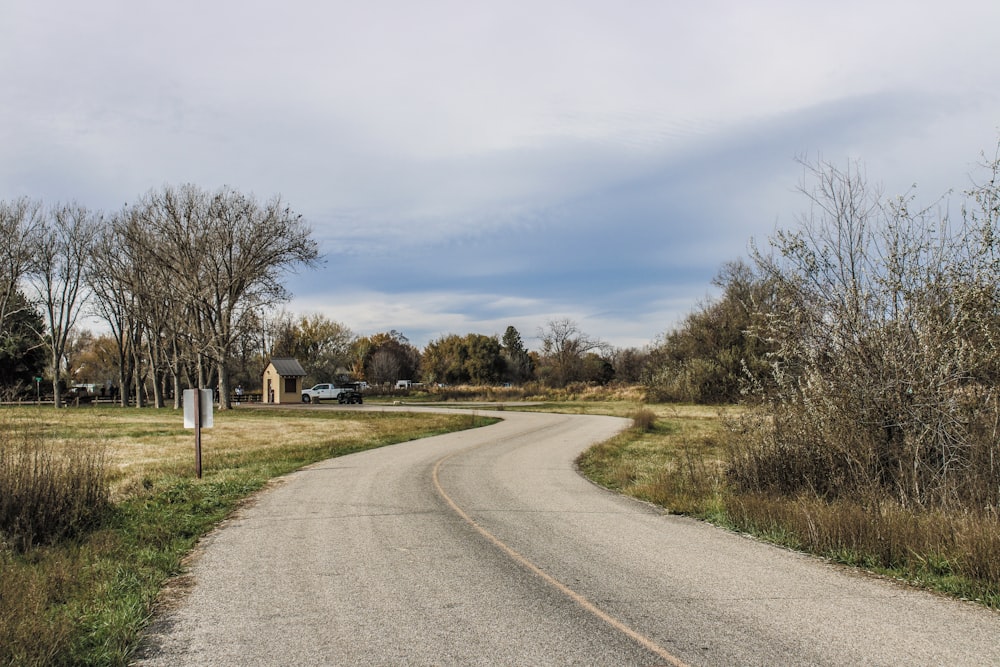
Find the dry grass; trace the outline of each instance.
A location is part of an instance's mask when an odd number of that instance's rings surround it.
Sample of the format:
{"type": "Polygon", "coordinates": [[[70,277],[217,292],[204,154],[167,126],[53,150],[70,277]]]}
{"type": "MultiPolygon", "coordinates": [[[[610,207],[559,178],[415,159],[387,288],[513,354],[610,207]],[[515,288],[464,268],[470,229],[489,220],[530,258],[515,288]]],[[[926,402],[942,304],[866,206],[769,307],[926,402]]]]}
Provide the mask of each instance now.
{"type": "MultiPolygon", "coordinates": [[[[717,512],[724,473],[724,416],[735,413],[738,409],[677,405],[651,405],[625,414],[642,413],[644,425],[654,420],[649,428],[634,428],[605,443],[592,447],[577,460],[581,470],[600,483],[626,494],[661,505],[675,512],[711,517],[717,512]]],[[[620,412],[625,406],[618,406],[613,412],[620,412]]]]}
{"type": "Polygon", "coordinates": [[[976,515],[938,510],[913,510],[890,500],[871,505],[854,500],[829,501],[806,495],[793,499],[749,494],[731,495],[727,501],[727,514],[734,526],[791,547],[828,557],[839,562],[863,567],[995,607],[1000,607],[1000,520],[994,515],[976,515]]]}
{"type": "MultiPolygon", "coordinates": [[[[166,474],[185,474],[192,469],[194,457],[194,431],[183,427],[183,415],[172,410],[122,410],[115,408],[86,408],[58,411],[47,409],[25,408],[5,411],[0,418],[5,429],[13,429],[44,441],[47,447],[56,453],[80,447],[80,436],[84,433],[87,441],[101,446],[111,476],[113,499],[118,501],[143,486],[143,480],[166,474]]],[[[238,409],[225,413],[216,413],[214,428],[202,430],[203,465],[206,473],[219,463],[232,464],[234,460],[270,450],[279,450],[295,443],[326,443],[332,445],[382,437],[386,424],[370,417],[326,419],[321,413],[305,411],[287,412],[289,420],[277,419],[273,410],[238,409]]],[[[394,419],[392,429],[408,427],[406,417],[394,419]]],[[[418,420],[414,419],[408,426],[415,426],[418,420]]]]}

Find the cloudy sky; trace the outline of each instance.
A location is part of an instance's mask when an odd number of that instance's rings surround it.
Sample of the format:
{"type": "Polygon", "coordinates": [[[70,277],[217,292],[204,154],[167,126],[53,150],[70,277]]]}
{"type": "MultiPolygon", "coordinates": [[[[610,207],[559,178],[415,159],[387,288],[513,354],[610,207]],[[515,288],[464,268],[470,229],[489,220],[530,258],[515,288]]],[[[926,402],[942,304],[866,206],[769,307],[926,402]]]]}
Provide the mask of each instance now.
{"type": "Polygon", "coordinates": [[[50,203],[72,200],[109,212],[164,184],[194,183],[208,190],[227,185],[265,199],[278,193],[312,224],[325,264],[290,277],[291,313],[323,313],[363,335],[396,328],[418,345],[448,333],[498,333],[513,323],[531,348],[538,329],[554,318],[571,318],[584,332],[619,346],[645,346],[711,293],[710,281],[723,263],[745,255],[749,239],[765,240],[777,226],[791,226],[806,204],[794,191],[801,177],[800,156],[863,160],[870,178],[897,194],[914,184],[927,201],[968,186],[983,152],[994,154],[1000,134],[1000,4],[996,0],[804,1],[555,0],[175,1],[171,2],[0,0],[0,200],[28,196],[50,203]]]}

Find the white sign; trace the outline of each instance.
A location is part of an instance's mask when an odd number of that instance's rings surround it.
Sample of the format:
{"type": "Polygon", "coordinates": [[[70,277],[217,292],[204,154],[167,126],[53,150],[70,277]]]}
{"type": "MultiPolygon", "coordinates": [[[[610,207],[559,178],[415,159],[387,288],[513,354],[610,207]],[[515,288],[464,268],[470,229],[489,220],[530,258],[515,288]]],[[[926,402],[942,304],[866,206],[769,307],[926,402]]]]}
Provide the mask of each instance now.
{"type": "MultiPolygon", "coordinates": [[[[213,390],[209,389],[199,389],[200,397],[200,428],[212,428],[214,424],[213,413],[213,390]]],[[[195,407],[194,398],[196,389],[188,389],[183,391],[184,428],[195,428],[195,407]]]]}

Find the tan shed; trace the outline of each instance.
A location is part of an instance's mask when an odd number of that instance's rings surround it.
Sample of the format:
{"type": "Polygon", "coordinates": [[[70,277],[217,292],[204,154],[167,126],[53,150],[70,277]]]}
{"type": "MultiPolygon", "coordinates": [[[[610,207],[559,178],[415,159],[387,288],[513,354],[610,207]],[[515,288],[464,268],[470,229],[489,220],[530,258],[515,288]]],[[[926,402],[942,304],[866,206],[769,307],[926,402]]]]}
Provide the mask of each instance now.
{"type": "Polygon", "coordinates": [[[273,358],[265,369],[263,375],[263,381],[262,402],[267,403],[288,403],[301,401],[302,380],[306,374],[300,363],[295,358],[273,358]]]}

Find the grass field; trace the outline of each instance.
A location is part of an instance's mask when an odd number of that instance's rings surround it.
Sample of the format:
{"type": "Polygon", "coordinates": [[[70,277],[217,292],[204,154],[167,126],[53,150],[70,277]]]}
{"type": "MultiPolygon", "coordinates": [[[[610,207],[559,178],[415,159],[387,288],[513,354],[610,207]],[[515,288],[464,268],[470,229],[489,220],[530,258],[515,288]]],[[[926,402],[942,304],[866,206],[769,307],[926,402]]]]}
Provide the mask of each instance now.
{"type": "MultiPolygon", "coordinates": [[[[215,414],[215,428],[203,430],[203,479],[194,478],[193,431],[184,429],[181,415],[171,410],[129,409],[94,407],[60,410],[33,408],[0,408],[0,461],[17,461],[18,451],[75,454],[85,449],[104,464],[111,503],[96,525],[62,539],[15,549],[13,539],[5,539],[0,550],[0,665],[126,665],[135,648],[157,597],[168,578],[180,572],[183,559],[200,537],[271,479],[318,460],[380,446],[489,423],[479,416],[319,410],[240,409],[215,414]]],[[[16,480],[16,474],[1,479],[16,480]]]]}

